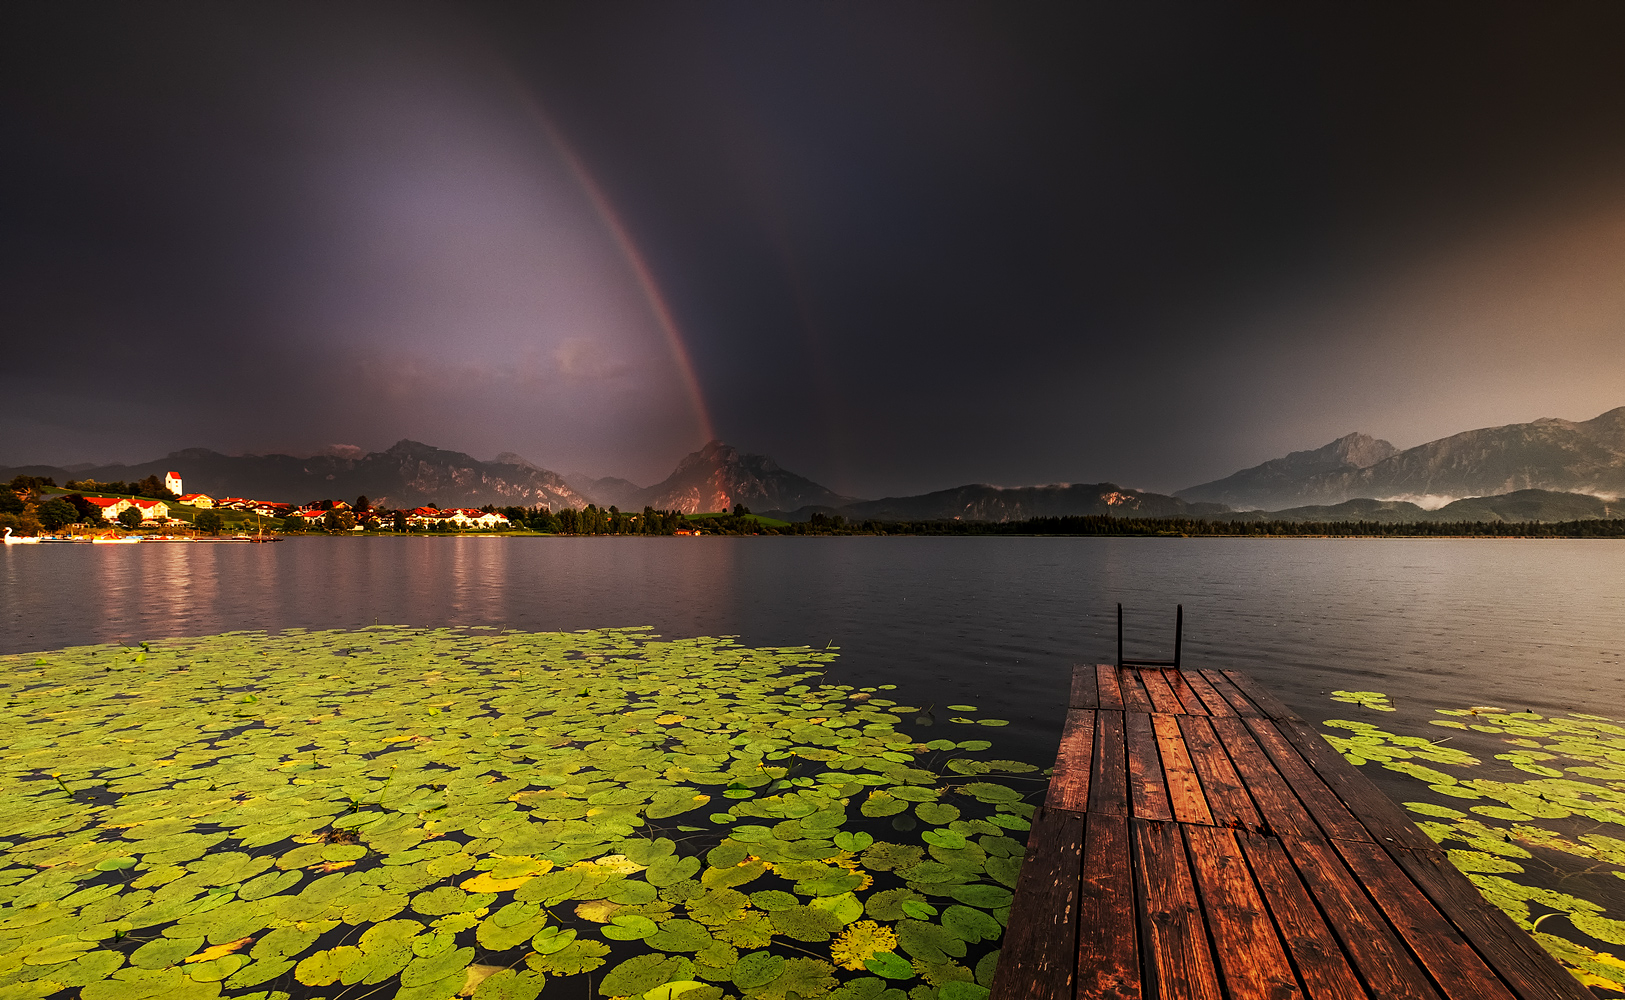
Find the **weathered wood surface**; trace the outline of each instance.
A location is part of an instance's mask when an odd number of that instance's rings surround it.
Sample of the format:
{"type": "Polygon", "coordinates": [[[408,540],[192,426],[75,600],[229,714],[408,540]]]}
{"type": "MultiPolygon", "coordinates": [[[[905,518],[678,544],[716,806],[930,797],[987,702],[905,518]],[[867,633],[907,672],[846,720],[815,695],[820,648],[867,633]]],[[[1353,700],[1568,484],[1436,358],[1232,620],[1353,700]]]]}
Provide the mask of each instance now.
{"type": "Polygon", "coordinates": [[[993,991],[993,1000],[1589,1000],[1593,995],[1475,889],[1391,800],[1256,681],[1239,672],[1100,665],[1075,668],[1067,722],[1045,806],[1036,811],[993,991]]]}

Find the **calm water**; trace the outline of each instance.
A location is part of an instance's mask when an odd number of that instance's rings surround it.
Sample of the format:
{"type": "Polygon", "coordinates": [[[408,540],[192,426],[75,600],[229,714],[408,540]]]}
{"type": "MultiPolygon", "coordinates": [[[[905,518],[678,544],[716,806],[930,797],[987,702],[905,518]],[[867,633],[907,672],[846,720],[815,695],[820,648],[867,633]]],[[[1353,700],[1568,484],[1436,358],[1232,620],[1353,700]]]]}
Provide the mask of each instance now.
{"type": "Polygon", "coordinates": [[[1186,606],[1186,665],[1245,668],[1308,718],[1348,717],[1349,708],[1325,700],[1335,687],[1386,691],[1412,717],[1436,707],[1476,704],[1625,716],[1625,544],[1610,541],[921,538],[323,538],[260,545],[10,546],[0,554],[0,652],[26,652],[94,642],[125,642],[244,629],[352,627],[366,624],[491,625],[531,630],[647,625],[668,636],[731,634],[750,644],[837,646],[844,652],[831,674],[840,682],[899,683],[908,702],[972,703],[1013,723],[995,737],[1013,755],[1048,764],[1058,735],[1071,664],[1114,657],[1114,604],[1127,608],[1130,655],[1170,656],[1174,604],[1186,606]]]}

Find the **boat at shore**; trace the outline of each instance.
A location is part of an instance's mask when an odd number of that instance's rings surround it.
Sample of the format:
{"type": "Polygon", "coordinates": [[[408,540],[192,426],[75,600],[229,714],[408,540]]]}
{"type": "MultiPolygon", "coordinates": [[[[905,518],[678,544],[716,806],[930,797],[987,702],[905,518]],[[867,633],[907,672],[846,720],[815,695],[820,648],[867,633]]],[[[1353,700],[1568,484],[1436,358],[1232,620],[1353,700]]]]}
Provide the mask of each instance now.
{"type": "Polygon", "coordinates": [[[39,537],[22,537],[13,535],[13,529],[9,526],[5,526],[3,530],[3,535],[0,535],[5,545],[26,544],[36,544],[40,542],[39,537]]]}

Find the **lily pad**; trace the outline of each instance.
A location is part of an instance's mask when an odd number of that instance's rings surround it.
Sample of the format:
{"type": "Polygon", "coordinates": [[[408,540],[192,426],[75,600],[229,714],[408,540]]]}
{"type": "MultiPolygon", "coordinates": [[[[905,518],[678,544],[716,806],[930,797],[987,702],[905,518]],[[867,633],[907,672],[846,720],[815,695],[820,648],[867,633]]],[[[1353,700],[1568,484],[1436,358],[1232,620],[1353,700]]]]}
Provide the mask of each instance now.
{"type": "MultiPolygon", "coordinates": [[[[1024,823],[1031,806],[992,776],[1034,766],[976,758],[985,741],[921,743],[897,727],[920,710],[822,681],[834,650],[746,648],[729,639],[660,640],[641,629],[548,634],[382,628],[234,634],[154,643],[141,660],[98,646],[55,653],[0,674],[0,711],[18,734],[0,780],[17,791],[7,803],[11,880],[0,870],[0,913],[54,906],[75,932],[41,933],[15,961],[95,1000],[142,996],[183,1000],[193,993],[264,1000],[278,979],[327,995],[398,987],[403,1000],[441,1000],[456,993],[494,1000],[534,1000],[549,976],[566,995],[608,986],[616,997],[799,1000],[887,984],[865,964],[875,960],[898,975],[899,950],[973,943],[931,921],[937,910],[899,878],[997,910],[1019,863],[1020,843],[996,835],[1024,823]],[[42,750],[67,788],[98,790],[82,802],[37,779],[42,750]],[[117,927],[149,939],[129,952],[102,948],[117,927]],[[954,764],[969,768],[980,792],[937,801],[963,789],[954,764]],[[874,841],[874,818],[891,819],[893,843],[874,841]],[[910,919],[938,930],[896,932],[910,919]],[[828,947],[836,965],[805,953],[828,947]]],[[[937,991],[969,972],[940,962],[917,972],[937,991]]],[[[1511,766],[1555,768],[1530,747],[1511,766]]],[[[1559,807],[1523,801],[1524,816],[1559,807]]]]}

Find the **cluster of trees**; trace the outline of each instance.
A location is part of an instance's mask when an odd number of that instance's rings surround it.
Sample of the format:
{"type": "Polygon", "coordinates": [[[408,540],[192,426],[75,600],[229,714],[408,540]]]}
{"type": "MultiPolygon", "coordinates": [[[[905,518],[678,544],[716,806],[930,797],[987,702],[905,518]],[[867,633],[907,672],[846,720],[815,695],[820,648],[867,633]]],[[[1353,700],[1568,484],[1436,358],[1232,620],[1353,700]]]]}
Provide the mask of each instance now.
{"type": "MultiPolygon", "coordinates": [[[[613,506],[605,508],[590,504],[581,510],[565,508],[555,512],[545,505],[533,507],[487,505],[479,508],[482,512],[503,514],[514,529],[556,534],[599,535],[670,535],[689,524],[680,511],[660,511],[647,507],[640,513],[624,512],[613,506]]],[[[322,509],[326,512],[316,524],[303,517],[288,517],[281,522],[280,529],[285,532],[316,530],[347,532],[359,525],[366,529],[402,532],[413,530],[437,530],[433,528],[415,528],[409,525],[407,511],[372,506],[364,495],[353,504],[329,500],[307,504],[305,509],[322,509]]]]}
{"type": "Polygon", "coordinates": [[[1173,518],[1119,518],[1101,515],[1039,518],[1006,522],[944,521],[879,521],[847,522],[839,516],[814,515],[809,521],[780,528],[764,526],[754,532],[763,534],[990,535],[1124,536],[1345,537],[1514,537],[1625,538],[1625,519],[1601,519],[1544,523],[1530,522],[1427,522],[1385,523],[1358,521],[1318,522],[1270,521],[1217,521],[1173,518]]]}
{"type": "Polygon", "coordinates": [[[55,486],[54,479],[47,477],[17,476],[0,489],[0,528],[10,527],[16,535],[34,535],[45,529],[38,515],[41,497],[44,489],[55,486]]]}
{"type": "Polygon", "coordinates": [[[539,509],[551,523],[556,522],[557,528],[539,528],[535,530],[551,530],[557,533],[585,535],[671,535],[688,522],[680,511],[659,511],[646,506],[641,513],[622,512],[616,507],[602,508],[589,504],[582,509],[563,508],[555,515],[548,514],[545,506],[539,509]]]}
{"type": "Polygon", "coordinates": [[[151,475],[137,482],[125,482],[121,481],[101,482],[91,479],[67,481],[66,489],[88,492],[141,497],[169,501],[178,499],[178,495],[166,488],[158,475],[151,475]]]}
{"type": "Polygon", "coordinates": [[[1322,522],[1266,521],[1217,521],[1173,518],[1119,518],[1101,515],[1039,518],[1006,522],[953,521],[949,520],[850,522],[840,515],[816,513],[807,521],[780,526],[763,523],[745,513],[698,519],[687,525],[706,534],[815,535],[922,535],[945,536],[996,535],[1112,536],[1363,537],[1516,537],[1625,538],[1625,519],[1568,521],[1548,523],[1520,522],[1383,523],[1356,521],[1322,522]]]}

